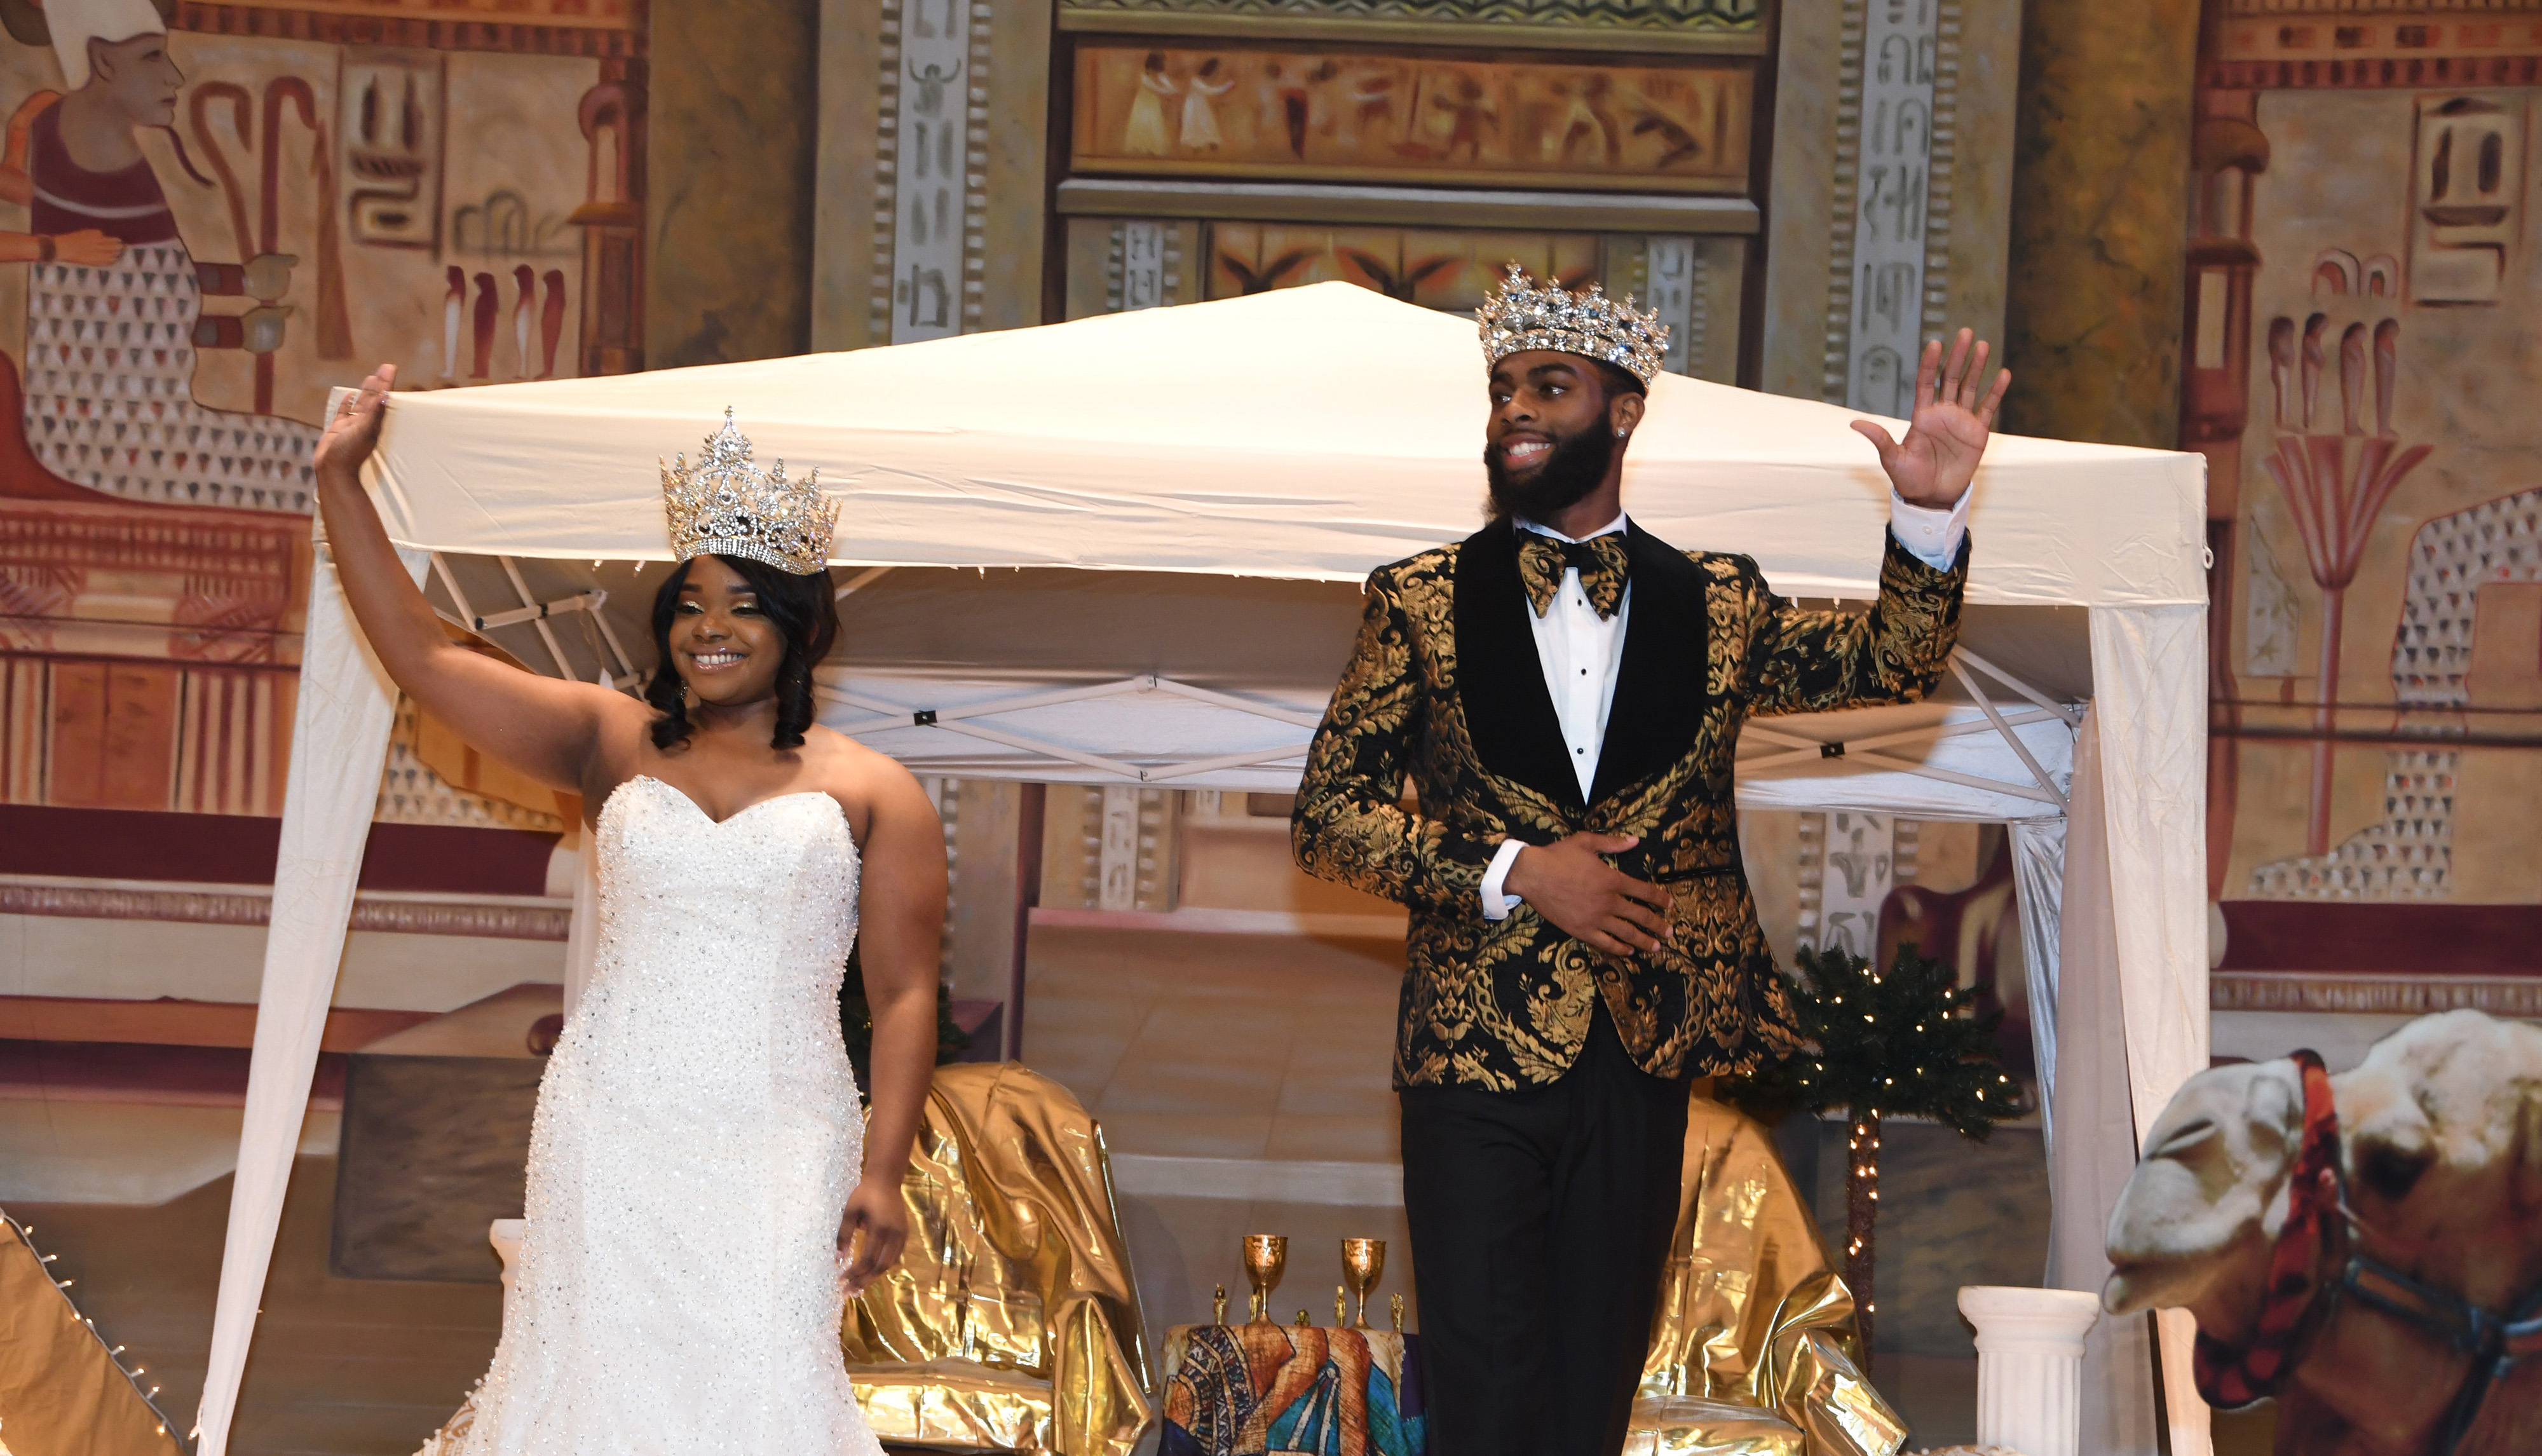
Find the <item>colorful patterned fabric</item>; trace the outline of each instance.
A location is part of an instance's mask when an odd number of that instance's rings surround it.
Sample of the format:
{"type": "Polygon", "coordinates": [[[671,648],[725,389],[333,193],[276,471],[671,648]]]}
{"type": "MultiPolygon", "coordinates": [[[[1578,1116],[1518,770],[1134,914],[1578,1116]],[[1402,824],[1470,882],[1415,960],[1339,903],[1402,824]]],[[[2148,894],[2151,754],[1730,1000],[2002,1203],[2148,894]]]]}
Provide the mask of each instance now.
{"type": "Polygon", "coordinates": [[[1313,1456],[1423,1456],[1427,1448],[1416,1337],[1388,1332],[1257,1325],[1177,1327],[1168,1336],[1159,1456],[1267,1456],[1271,1453],[1309,1453],[1313,1456]]]}
{"type": "Polygon", "coordinates": [[[1396,1086],[1456,1085],[1503,1092],[1556,1081],[1586,1045],[1594,998],[1603,999],[1630,1055],[1653,1076],[1753,1072],[1795,1048],[1798,1035],[1740,864],[1732,792],[1735,746],[1746,718],[1913,701],[1934,686],[1955,644],[1970,548],[1949,573],[1934,571],[1887,539],[1879,602],[1863,614],[1804,610],[1773,592],[1750,557],[1679,551],[1628,525],[1632,606],[1596,780],[1584,804],[1529,630],[1519,546],[1507,522],[1372,574],[1362,634],[1310,749],[1292,833],[1302,869],[1408,906],[1410,919],[1394,1070],[1396,1086]],[[1665,889],[1675,938],[1656,951],[1610,960],[1523,906],[1499,922],[1479,914],[1479,884],[1499,843],[1511,837],[1541,846],[1582,831],[1641,836],[1617,867],[1665,889]],[[1401,802],[1407,774],[1419,808],[1401,802]]]}

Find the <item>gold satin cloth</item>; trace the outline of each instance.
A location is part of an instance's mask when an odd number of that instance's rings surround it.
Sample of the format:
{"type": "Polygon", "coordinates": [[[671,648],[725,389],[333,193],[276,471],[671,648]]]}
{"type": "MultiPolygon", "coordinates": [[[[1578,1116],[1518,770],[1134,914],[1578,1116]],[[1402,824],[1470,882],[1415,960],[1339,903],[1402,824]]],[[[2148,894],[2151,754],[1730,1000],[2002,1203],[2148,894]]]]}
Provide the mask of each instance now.
{"type": "Polygon", "coordinates": [[[956,1448],[1057,1452],[1061,1456],[1125,1456],[1148,1416],[1149,1368],[1133,1275],[1117,1218],[1100,1128],[1064,1088],[1018,1064],[953,1064],[936,1069],[903,1191],[912,1226],[900,1263],[849,1305],[841,1341],[860,1405],[877,1437],[887,1442],[956,1448]]]}
{"type": "Polygon", "coordinates": [[[106,1344],[89,1329],[39,1257],[13,1225],[0,1225],[0,1452],[13,1448],[23,1456],[80,1452],[80,1456],[184,1456],[184,1444],[163,1428],[160,1418],[112,1359],[106,1344]]]}
{"type": "Polygon", "coordinates": [[[1700,1083],[1689,1105],[1680,1207],[1625,1452],[1639,1456],[1894,1456],[1906,1439],[1907,1427],[1859,1371],[1853,1300],[1763,1125],[1705,1096],[1700,1083]]]}
{"type": "MultiPolygon", "coordinates": [[[[851,1305],[842,1340],[861,1407],[884,1441],[963,1450],[1053,1451],[1065,1456],[1126,1456],[1148,1415],[1149,1368],[1127,1250],[1116,1219],[1100,1129],[1062,1087],[1014,1063],[938,1068],[904,1189],[913,1229],[900,1264],[851,1305]]],[[[1680,1209],[1625,1456],[1897,1456],[1907,1428],[1859,1371],[1851,1295],[1763,1125],[1699,1093],[1690,1100],[1680,1209]]]]}

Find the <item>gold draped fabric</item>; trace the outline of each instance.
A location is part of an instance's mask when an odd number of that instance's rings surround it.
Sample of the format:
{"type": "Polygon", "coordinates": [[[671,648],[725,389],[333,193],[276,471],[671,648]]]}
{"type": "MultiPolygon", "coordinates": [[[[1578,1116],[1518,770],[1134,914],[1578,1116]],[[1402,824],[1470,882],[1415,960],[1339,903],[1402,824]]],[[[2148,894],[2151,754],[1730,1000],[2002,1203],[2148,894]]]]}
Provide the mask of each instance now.
{"type": "MultiPolygon", "coordinates": [[[[1049,1450],[1065,1456],[1125,1456],[1148,1416],[1148,1356],[1099,1128],[1058,1084],[1015,1064],[939,1068],[904,1188],[913,1223],[902,1263],[852,1305],[842,1341],[868,1420],[885,1441],[957,1449],[1049,1450]]],[[[1860,1373],[1852,1298],[1763,1126],[1699,1093],[1690,1100],[1681,1207],[1625,1456],[1896,1456],[1906,1426],[1860,1373]]]]}
{"type": "Polygon", "coordinates": [[[1113,1201],[1108,1163],[1098,1125],[1061,1086],[1018,1064],[956,1064],[937,1069],[903,1192],[911,1217],[911,1235],[899,1264],[850,1305],[842,1341],[861,1407],[878,1436],[886,1441],[968,1449],[1050,1450],[1065,1456],[1123,1456],[1147,1417],[1148,1360],[1134,1281],[1113,1201]]]}
{"type": "Polygon", "coordinates": [[[184,1448],[119,1368],[14,1224],[0,1224],[0,1419],[6,1419],[0,1438],[24,1456],[76,1452],[88,1456],[182,1456],[184,1448]]]}
{"type": "Polygon", "coordinates": [[[1893,1456],[1905,1443],[1907,1427],[1859,1371],[1852,1298],[1763,1126],[1704,1095],[1700,1083],[1689,1105],[1680,1210],[1626,1451],[1635,1456],[1893,1456]]]}

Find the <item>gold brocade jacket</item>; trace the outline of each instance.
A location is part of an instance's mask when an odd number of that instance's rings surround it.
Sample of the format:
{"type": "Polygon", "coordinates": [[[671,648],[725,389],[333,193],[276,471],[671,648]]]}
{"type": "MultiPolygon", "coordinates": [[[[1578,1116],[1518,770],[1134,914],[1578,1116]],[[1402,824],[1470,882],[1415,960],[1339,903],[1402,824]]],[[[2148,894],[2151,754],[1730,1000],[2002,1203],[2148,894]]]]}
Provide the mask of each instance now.
{"type": "Polygon", "coordinates": [[[1310,748],[1291,834],[1303,870],[1406,904],[1410,919],[1393,1074],[1396,1087],[1454,1085],[1505,1092],[1555,1081],[1581,1053],[1592,1024],[1592,992],[1603,999],[1628,1053],[1659,1077],[1755,1072],[1797,1046],[1793,1018],[1743,875],[1733,802],[1733,755],[1746,718],[1913,701],[1934,686],[1955,644],[1970,546],[1949,572],[1935,571],[1887,538],[1880,599],[1867,614],[1802,610],[1772,592],[1750,557],[1678,551],[1628,523],[1629,616],[1596,779],[1584,805],[1536,654],[1512,525],[1502,520],[1459,543],[1374,572],[1358,644],[1310,748]],[[1675,940],[1624,960],[1599,954],[1521,905],[1498,923],[1482,917],[1478,888],[1503,839],[1545,845],[1581,831],[1640,835],[1617,868],[1665,888],[1675,940]],[[1400,801],[1409,774],[1418,810],[1400,801]]]}

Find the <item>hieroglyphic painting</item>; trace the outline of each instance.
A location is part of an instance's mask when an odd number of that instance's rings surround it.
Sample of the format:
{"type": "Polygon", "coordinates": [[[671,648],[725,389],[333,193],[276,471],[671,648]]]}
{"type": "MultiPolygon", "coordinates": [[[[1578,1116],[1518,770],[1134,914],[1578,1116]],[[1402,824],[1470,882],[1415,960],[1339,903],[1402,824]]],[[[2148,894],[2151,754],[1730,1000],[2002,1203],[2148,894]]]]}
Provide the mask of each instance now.
{"type": "Polygon", "coordinates": [[[1861,110],[1861,149],[1855,191],[1852,262],[1855,275],[1845,403],[1851,408],[1901,418],[1910,414],[1915,362],[1921,347],[1928,200],[1940,0],[1873,0],[1866,8],[1861,110]]]}
{"type": "Polygon", "coordinates": [[[576,375],[624,334],[641,275],[595,266],[593,237],[641,217],[626,155],[640,98],[641,4],[623,0],[480,0],[289,6],[291,25],[232,35],[221,14],[132,0],[54,0],[40,9],[0,6],[0,105],[11,118],[0,166],[0,802],[262,815],[279,812],[305,606],[312,451],[327,390],[391,361],[408,389],[576,375]]]}
{"type": "Polygon", "coordinates": [[[2542,297],[2542,267],[2521,220],[2542,84],[2542,32],[2448,0],[2357,13],[2315,5],[2210,0],[2192,246],[2200,346],[2183,431],[2210,454],[2210,538],[2217,546],[2210,882],[2219,898],[2542,903],[2542,494],[2526,464],[2542,447],[2542,421],[2523,403],[2542,382],[2525,319],[2542,297]]]}
{"type": "Polygon", "coordinates": [[[2423,97],[2417,105],[2409,293],[2415,303],[2492,304],[2501,300],[2508,253],[2519,232],[2526,138],[2525,97],[2510,92],[2503,96],[2465,95],[2423,97]]]}
{"type": "Polygon", "coordinates": [[[1209,230],[1211,260],[1206,284],[1208,298],[1231,297],[1335,279],[1375,289],[1398,300],[1456,313],[1469,313],[1483,302],[1514,261],[1535,277],[1557,279],[1569,287],[1582,287],[1599,278],[1602,255],[1600,238],[1590,234],[1557,234],[1241,223],[1221,223],[1209,230]]]}
{"type": "Polygon", "coordinates": [[[1737,192],[1746,187],[1752,73],[1727,62],[1659,67],[1225,48],[1193,49],[1088,44],[1078,51],[1071,165],[1078,171],[1196,176],[1315,178],[1324,181],[1523,182],[1533,187],[1737,192]]]}
{"type": "Polygon", "coordinates": [[[1255,24],[1362,22],[1387,26],[1417,23],[1436,31],[1445,40],[1495,42],[1516,31],[1560,34],[1585,42],[1610,44],[1625,36],[1642,44],[1682,39],[1689,36],[1755,35],[1763,29],[1764,0],[1562,0],[1556,5],[1537,0],[1059,0],[1063,28],[1073,19],[1094,21],[1111,30],[1123,15],[1167,16],[1255,24]]]}
{"type": "Polygon", "coordinates": [[[968,125],[971,50],[971,7],[966,0],[910,0],[903,6],[895,115],[898,161],[890,341],[898,345],[960,333],[968,125]]]}
{"type": "Polygon", "coordinates": [[[1843,953],[1876,959],[1884,955],[1877,936],[1882,906],[1895,886],[1915,877],[1917,823],[1886,814],[1837,811],[1799,816],[1799,905],[1797,942],[1801,949],[1843,953]]]}

